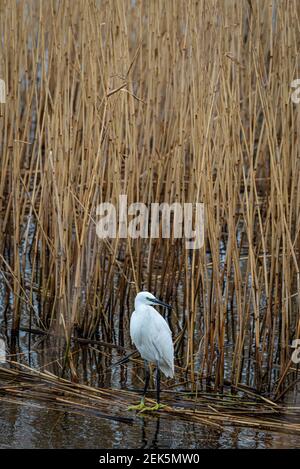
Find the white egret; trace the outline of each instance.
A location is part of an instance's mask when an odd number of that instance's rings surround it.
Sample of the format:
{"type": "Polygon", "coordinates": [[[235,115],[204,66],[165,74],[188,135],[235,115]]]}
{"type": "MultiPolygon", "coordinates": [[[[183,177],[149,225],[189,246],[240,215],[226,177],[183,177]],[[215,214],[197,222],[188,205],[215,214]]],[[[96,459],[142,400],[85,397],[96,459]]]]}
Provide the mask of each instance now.
{"type": "Polygon", "coordinates": [[[160,305],[170,309],[171,306],[159,300],[151,293],[144,291],[138,293],[135,299],[135,309],[131,316],[130,323],[130,336],[145,362],[145,384],[142,398],[140,404],[128,407],[128,410],[157,410],[163,407],[160,403],[160,369],[166,377],[173,377],[174,373],[174,349],[171,331],[167,323],[160,313],[154,309],[153,305],[160,305]],[[149,363],[154,363],[157,368],[156,375],[157,397],[157,404],[153,407],[146,407],[144,401],[150,378],[149,363]]]}

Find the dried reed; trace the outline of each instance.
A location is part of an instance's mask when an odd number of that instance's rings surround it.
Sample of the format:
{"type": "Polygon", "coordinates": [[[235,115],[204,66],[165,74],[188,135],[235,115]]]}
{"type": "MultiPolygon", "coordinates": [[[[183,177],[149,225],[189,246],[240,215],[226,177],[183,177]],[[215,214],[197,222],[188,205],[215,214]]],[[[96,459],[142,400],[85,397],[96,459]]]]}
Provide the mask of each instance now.
{"type": "MultiPolygon", "coordinates": [[[[0,104],[0,231],[1,306],[3,319],[11,326],[12,335],[17,334],[21,326],[42,328],[65,336],[68,345],[73,334],[129,347],[128,326],[135,292],[145,287],[174,305],[174,312],[169,318],[176,342],[178,364],[188,371],[195,389],[198,376],[209,377],[214,389],[221,389],[226,379],[234,386],[243,383],[279,395],[295,376],[291,368],[291,341],[300,336],[300,277],[299,273],[300,211],[299,107],[291,101],[291,81],[300,76],[300,5],[297,0],[268,2],[236,0],[187,1],[73,0],[39,2],[28,0],[20,2],[3,0],[0,5],[0,78],[6,81],[6,104],[0,104]],[[119,194],[126,194],[129,202],[203,202],[205,206],[205,245],[200,251],[186,251],[183,239],[97,239],[95,228],[97,203],[104,201],[117,202],[119,194]]],[[[67,346],[66,362],[73,361],[67,346]]]]}

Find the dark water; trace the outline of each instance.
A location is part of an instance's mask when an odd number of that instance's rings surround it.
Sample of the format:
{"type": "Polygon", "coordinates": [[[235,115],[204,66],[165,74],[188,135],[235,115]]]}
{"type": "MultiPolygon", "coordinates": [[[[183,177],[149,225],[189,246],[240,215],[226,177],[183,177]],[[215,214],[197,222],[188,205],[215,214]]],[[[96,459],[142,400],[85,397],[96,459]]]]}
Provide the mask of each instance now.
{"type": "MultiPolygon", "coordinates": [[[[44,403],[22,399],[15,401],[8,395],[0,395],[0,448],[199,448],[300,448],[300,435],[286,434],[225,426],[221,431],[201,424],[187,423],[162,414],[158,417],[149,415],[138,416],[133,412],[133,424],[112,421],[89,416],[66,412],[52,407],[48,408],[44,403]]],[[[130,363],[124,367],[111,370],[110,366],[111,360],[116,361],[122,356],[117,351],[94,347],[80,347],[73,350],[79,375],[81,381],[96,387],[103,386],[138,390],[142,388],[143,370],[130,363]]],[[[28,350],[28,335],[22,334],[15,350],[15,357],[19,361],[34,367],[58,373],[60,349],[56,341],[35,336],[31,337],[31,351],[28,350]]],[[[299,403],[299,394],[296,389],[289,397],[291,404],[299,403]]]]}
{"type": "Polygon", "coordinates": [[[300,436],[263,432],[250,429],[239,429],[228,427],[221,431],[208,428],[202,425],[186,423],[161,417],[136,417],[133,425],[111,422],[94,418],[72,415],[42,408],[37,408],[5,402],[1,402],[0,411],[0,448],[157,448],[250,448],[300,448],[300,436]]]}

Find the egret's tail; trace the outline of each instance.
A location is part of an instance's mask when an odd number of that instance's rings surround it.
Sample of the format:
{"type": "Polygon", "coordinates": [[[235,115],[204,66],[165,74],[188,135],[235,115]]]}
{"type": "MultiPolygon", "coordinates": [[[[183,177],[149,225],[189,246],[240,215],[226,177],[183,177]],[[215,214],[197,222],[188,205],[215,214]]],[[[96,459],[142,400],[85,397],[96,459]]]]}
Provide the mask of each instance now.
{"type": "Polygon", "coordinates": [[[165,362],[159,362],[159,368],[163,373],[166,377],[168,377],[172,378],[174,375],[174,365],[172,366],[165,362]]]}

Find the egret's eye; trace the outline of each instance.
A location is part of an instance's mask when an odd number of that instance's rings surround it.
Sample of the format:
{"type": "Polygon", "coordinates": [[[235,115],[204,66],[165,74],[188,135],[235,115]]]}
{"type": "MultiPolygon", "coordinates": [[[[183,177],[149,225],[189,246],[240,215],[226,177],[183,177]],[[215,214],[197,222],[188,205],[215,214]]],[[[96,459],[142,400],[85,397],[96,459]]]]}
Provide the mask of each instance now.
{"type": "Polygon", "coordinates": [[[153,302],[153,299],[149,297],[146,298],[146,299],[151,302],[152,300],[153,302]]]}

